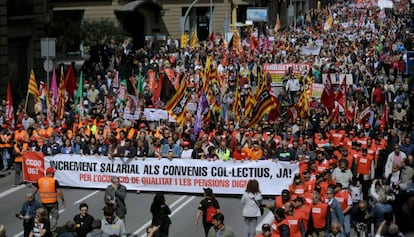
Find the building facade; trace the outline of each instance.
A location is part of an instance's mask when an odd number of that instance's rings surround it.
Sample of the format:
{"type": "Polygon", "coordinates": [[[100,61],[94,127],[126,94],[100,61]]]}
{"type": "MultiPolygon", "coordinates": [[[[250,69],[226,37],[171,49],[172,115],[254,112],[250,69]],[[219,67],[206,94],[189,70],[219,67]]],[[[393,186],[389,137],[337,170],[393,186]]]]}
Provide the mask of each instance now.
{"type": "Polygon", "coordinates": [[[0,0],[0,97],[5,98],[6,94],[7,82],[10,81],[13,89],[13,96],[15,104],[25,100],[30,69],[34,69],[38,80],[45,80],[47,74],[43,69],[44,58],[41,57],[40,46],[41,38],[50,37],[50,30],[53,25],[59,25],[59,21],[64,18],[69,19],[72,28],[66,28],[67,31],[79,29],[83,21],[98,21],[102,19],[112,21],[126,32],[133,38],[136,45],[143,46],[148,38],[155,37],[165,40],[168,35],[177,40],[184,31],[197,32],[199,40],[205,40],[212,31],[222,34],[229,31],[232,23],[236,21],[243,23],[246,19],[246,11],[250,8],[267,8],[267,22],[261,23],[262,26],[273,27],[277,15],[279,13],[282,25],[287,24],[292,16],[299,14],[316,5],[314,1],[296,0],[132,0],[0,0]]]}

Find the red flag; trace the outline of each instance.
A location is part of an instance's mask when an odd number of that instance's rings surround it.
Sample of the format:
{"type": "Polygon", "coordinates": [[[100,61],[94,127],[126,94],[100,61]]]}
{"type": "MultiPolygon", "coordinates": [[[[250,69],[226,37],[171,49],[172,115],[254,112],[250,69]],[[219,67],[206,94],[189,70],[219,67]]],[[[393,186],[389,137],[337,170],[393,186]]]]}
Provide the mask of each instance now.
{"type": "Polygon", "coordinates": [[[6,115],[6,123],[10,125],[12,129],[13,128],[14,128],[15,121],[14,116],[13,100],[12,95],[11,89],[10,82],[8,82],[7,95],[6,115]]]}
{"type": "Polygon", "coordinates": [[[68,96],[73,97],[75,92],[77,88],[75,75],[74,72],[73,67],[74,66],[70,65],[68,71],[66,75],[65,82],[65,88],[68,94],[68,96]]]}
{"type": "Polygon", "coordinates": [[[209,35],[209,41],[207,45],[207,48],[211,50],[212,49],[214,48],[214,44],[215,38],[214,32],[210,32],[212,33],[209,35]]]}
{"type": "Polygon", "coordinates": [[[333,89],[331,81],[330,74],[328,73],[324,84],[324,88],[321,97],[321,102],[328,110],[330,115],[333,111],[334,108],[335,110],[334,96],[333,89]]]}
{"type": "Polygon", "coordinates": [[[63,68],[61,71],[60,84],[59,82],[58,95],[57,111],[57,115],[59,119],[63,119],[65,111],[65,83],[63,77],[63,68]]]}
{"type": "Polygon", "coordinates": [[[277,96],[274,92],[275,91],[271,90],[269,91],[275,106],[274,107],[269,113],[269,120],[271,121],[275,121],[279,116],[280,118],[280,113],[279,102],[277,96]]]}
{"type": "Polygon", "coordinates": [[[366,122],[370,122],[370,118],[373,117],[373,113],[370,106],[369,105],[363,110],[362,110],[360,114],[358,119],[359,124],[365,124],[366,122]]]}
{"type": "Polygon", "coordinates": [[[387,126],[388,119],[389,113],[389,109],[387,101],[385,99],[384,112],[383,110],[383,115],[381,119],[380,130],[383,131],[387,126]]]}
{"type": "Polygon", "coordinates": [[[344,76],[343,80],[340,86],[335,95],[335,99],[339,104],[343,106],[346,111],[347,105],[347,90],[346,77],[344,76]]]}

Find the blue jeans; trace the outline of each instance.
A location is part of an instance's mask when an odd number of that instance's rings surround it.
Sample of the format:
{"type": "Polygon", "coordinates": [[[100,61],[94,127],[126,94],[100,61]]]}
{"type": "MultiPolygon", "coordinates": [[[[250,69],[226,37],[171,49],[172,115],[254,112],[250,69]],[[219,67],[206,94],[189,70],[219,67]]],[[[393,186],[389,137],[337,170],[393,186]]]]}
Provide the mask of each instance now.
{"type": "Polygon", "coordinates": [[[347,236],[349,236],[351,228],[350,221],[350,214],[346,214],[348,215],[344,215],[344,221],[343,225],[344,227],[344,231],[347,236]]]}
{"type": "Polygon", "coordinates": [[[392,206],[389,204],[377,203],[373,209],[373,215],[371,215],[376,217],[375,229],[377,229],[381,223],[384,219],[384,215],[387,213],[392,213],[392,206]]]}
{"type": "Polygon", "coordinates": [[[256,233],[257,217],[244,217],[245,228],[245,232],[244,236],[249,237],[255,237],[256,233]]]}
{"type": "Polygon", "coordinates": [[[8,150],[9,149],[3,148],[1,153],[2,155],[3,162],[3,166],[6,170],[9,166],[10,154],[8,150]]]}

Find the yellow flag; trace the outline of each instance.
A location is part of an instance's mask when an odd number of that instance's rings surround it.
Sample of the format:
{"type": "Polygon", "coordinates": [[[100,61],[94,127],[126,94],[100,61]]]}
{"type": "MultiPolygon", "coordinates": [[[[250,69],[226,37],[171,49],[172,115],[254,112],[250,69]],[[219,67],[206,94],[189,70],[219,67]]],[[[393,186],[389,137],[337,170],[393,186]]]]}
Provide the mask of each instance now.
{"type": "Polygon", "coordinates": [[[199,43],[199,39],[198,38],[197,33],[198,32],[194,31],[191,38],[190,42],[190,46],[192,49],[196,48],[199,43]]]}
{"type": "Polygon", "coordinates": [[[181,48],[185,48],[188,44],[189,38],[189,36],[187,32],[182,35],[181,36],[181,43],[180,41],[181,48]]]}

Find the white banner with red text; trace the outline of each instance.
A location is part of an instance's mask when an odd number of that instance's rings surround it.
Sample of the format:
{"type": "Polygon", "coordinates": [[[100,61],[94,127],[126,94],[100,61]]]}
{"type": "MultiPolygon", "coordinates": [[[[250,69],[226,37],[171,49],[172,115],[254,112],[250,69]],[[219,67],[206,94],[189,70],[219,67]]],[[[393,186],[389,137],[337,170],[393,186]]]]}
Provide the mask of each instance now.
{"type": "Polygon", "coordinates": [[[51,167],[56,170],[55,177],[63,186],[88,188],[106,188],[111,182],[111,176],[118,176],[122,184],[126,186],[128,190],[155,191],[196,193],[203,193],[203,188],[210,187],[218,194],[243,194],[248,180],[255,179],[259,181],[261,193],[265,195],[278,195],[291,184],[294,174],[299,172],[299,165],[286,162],[275,162],[270,160],[250,161],[217,161],[185,159],[166,159],[150,158],[142,159],[120,158],[110,159],[106,157],[59,154],[59,155],[45,157],[45,163],[44,168],[51,167]]]}

